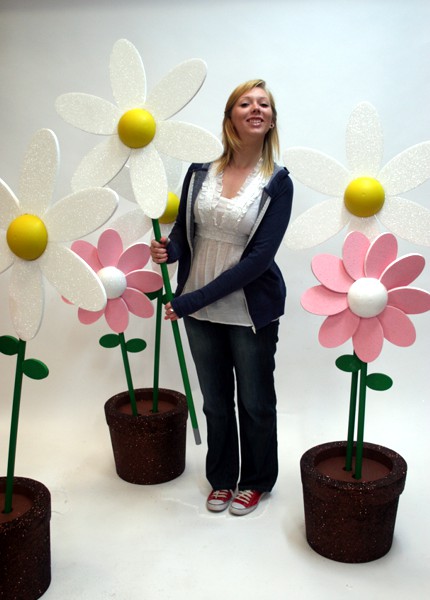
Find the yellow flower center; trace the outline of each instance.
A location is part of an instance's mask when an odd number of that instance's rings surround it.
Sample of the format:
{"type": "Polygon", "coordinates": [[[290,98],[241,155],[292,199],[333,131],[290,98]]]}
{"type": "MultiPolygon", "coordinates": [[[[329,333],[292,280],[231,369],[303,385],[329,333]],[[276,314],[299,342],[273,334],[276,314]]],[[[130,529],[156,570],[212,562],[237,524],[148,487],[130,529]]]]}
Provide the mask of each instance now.
{"type": "Polygon", "coordinates": [[[123,114],[118,123],[118,133],[121,141],[127,146],[131,148],[141,148],[146,146],[151,142],[155,135],[156,125],[154,118],[149,112],[144,109],[136,108],[128,111],[123,114]]]}
{"type": "Polygon", "coordinates": [[[168,197],[165,210],[162,215],[159,219],[159,222],[163,224],[168,224],[174,222],[176,218],[178,212],[179,206],[179,197],[172,192],[168,192],[168,197]]]}
{"type": "Polygon", "coordinates": [[[44,252],[47,246],[48,240],[48,233],[44,223],[39,217],[29,214],[23,214],[12,221],[8,228],[6,236],[8,245],[11,251],[21,259],[30,261],[38,259],[44,252]]]}
{"type": "Polygon", "coordinates": [[[385,192],[380,182],[373,178],[369,177],[360,177],[350,182],[344,193],[344,203],[349,212],[358,217],[369,217],[374,215],[380,211],[385,201],[385,192]]]}

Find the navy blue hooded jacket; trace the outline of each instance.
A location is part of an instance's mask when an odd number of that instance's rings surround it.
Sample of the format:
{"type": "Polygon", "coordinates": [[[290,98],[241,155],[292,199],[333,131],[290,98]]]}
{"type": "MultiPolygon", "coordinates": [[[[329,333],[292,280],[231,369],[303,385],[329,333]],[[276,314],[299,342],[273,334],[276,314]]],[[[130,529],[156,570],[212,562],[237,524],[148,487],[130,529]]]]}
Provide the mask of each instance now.
{"type": "Polygon", "coordinates": [[[274,259],[286,231],[291,213],[293,193],[293,185],[286,168],[276,165],[272,176],[264,189],[261,197],[258,215],[239,263],[222,273],[211,282],[198,290],[181,295],[189,274],[193,255],[194,239],[194,205],[209,168],[210,164],[191,164],[184,181],[177,220],[170,235],[167,247],[169,263],[179,261],[176,292],[171,304],[176,314],[180,317],[191,315],[196,311],[235,291],[243,288],[249,313],[255,330],[263,327],[284,314],[286,288],[281,272],[274,259]]]}

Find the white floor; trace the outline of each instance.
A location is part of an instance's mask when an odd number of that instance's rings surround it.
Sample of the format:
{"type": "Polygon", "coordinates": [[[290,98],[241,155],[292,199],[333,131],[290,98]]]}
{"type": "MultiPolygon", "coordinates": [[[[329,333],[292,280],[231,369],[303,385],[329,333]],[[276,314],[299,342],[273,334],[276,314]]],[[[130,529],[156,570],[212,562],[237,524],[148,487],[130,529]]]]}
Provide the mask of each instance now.
{"type": "Polygon", "coordinates": [[[40,454],[32,452],[32,444],[20,447],[20,455],[51,491],[53,511],[51,527],[52,549],[52,583],[45,595],[46,600],[142,600],[179,600],[191,597],[206,600],[245,598],[249,600],[354,599],[425,599],[430,589],[428,570],[430,554],[428,542],[429,518],[426,512],[429,488],[422,490],[415,472],[409,474],[406,489],[400,500],[394,544],[388,556],[372,563],[351,566],[330,561],[313,552],[305,541],[298,462],[301,454],[301,427],[296,417],[280,413],[279,420],[281,470],[278,484],[273,493],[263,501],[257,511],[245,517],[235,517],[227,513],[215,515],[205,511],[205,497],[209,490],[203,475],[205,445],[196,446],[189,428],[187,444],[187,465],[184,474],[172,482],[155,486],[136,486],[123,481],[115,475],[108,431],[102,410],[87,412],[86,419],[79,413],[84,403],[78,401],[74,419],[69,412],[69,428],[60,435],[50,428],[41,431],[37,444],[49,447],[49,464],[40,467],[40,454]]]}

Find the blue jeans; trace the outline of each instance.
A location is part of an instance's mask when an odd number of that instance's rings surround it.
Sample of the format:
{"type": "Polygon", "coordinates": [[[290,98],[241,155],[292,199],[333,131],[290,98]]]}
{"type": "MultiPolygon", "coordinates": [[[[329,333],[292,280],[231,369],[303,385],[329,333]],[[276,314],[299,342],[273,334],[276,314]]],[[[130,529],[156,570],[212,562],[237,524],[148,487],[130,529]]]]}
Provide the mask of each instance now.
{"type": "Polygon", "coordinates": [[[207,435],[208,449],[206,463],[206,476],[213,489],[250,489],[266,492],[271,490],[275,483],[278,473],[276,396],[274,384],[275,355],[278,338],[279,321],[274,322],[254,333],[251,327],[224,325],[185,317],[184,322],[203,397],[203,409],[207,422],[207,435]],[[237,386],[237,406],[239,421],[239,432],[237,424],[235,405],[235,381],[237,386]]]}

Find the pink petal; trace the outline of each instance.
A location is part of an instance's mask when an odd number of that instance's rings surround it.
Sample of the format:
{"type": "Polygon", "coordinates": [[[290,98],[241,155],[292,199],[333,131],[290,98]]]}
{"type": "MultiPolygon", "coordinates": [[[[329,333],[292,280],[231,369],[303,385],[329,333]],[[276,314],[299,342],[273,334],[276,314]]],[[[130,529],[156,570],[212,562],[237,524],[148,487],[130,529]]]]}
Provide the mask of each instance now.
{"type": "Polygon", "coordinates": [[[135,288],[145,293],[153,292],[158,290],[162,288],[163,284],[162,277],[157,273],[147,270],[136,270],[126,275],[127,287],[135,288]]]}
{"type": "Polygon", "coordinates": [[[353,344],[355,352],[362,361],[367,362],[371,362],[377,358],[381,352],[384,338],[384,334],[382,326],[377,317],[370,318],[362,318],[358,326],[357,330],[353,336],[353,344]]]}
{"type": "Polygon", "coordinates": [[[87,241],[83,240],[79,240],[72,243],[71,250],[79,256],[97,273],[102,267],[98,255],[97,248],[91,244],[87,241]]]}
{"type": "Polygon", "coordinates": [[[407,287],[400,287],[388,291],[388,305],[395,307],[407,314],[417,314],[426,312],[430,310],[430,293],[422,289],[407,287]]]}
{"type": "Polygon", "coordinates": [[[348,308],[347,295],[334,292],[321,285],[307,289],[301,297],[301,303],[304,309],[314,314],[321,315],[333,315],[339,313],[348,308]]]}
{"type": "Polygon", "coordinates": [[[153,305],[149,299],[140,291],[132,288],[128,288],[123,292],[122,298],[126,303],[130,312],[136,316],[144,318],[148,318],[152,317],[154,313],[154,309],[153,305]]]}
{"type": "Polygon", "coordinates": [[[143,243],[139,243],[131,246],[124,251],[117,264],[117,268],[125,274],[135,270],[141,269],[148,263],[150,256],[150,250],[148,245],[143,243]]]}
{"type": "Polygon", "coordinates": [[[346,272],[341,259],[335,256],[327,254],[321,254],[316,256],[312,260],[312,270],[317,279],[327,288],[332,291],[347,293],[349,289],[354,281],[346,272]]]}
{"type": "Polygon", "coordinates": [[[116,266],[123,251],[123,244],[120,236],[117,231],[110,229],[106,229],[100,236],[98,242],[98,252],[100,261],[103,267],[110,266],[116,266]]]}
{"type": "Polygon", "coordinates": [[[104,313],[104,309],[99,311],[89,311],[85,309],[79,307],[78,312],[78,318],[81,323],[84,324],[88,325],[93,323],[97,321],[104,313]]]}
{"type": "Polygon", "coordinates": [[[415,342],[416,334],[415,328],[409,317],[400,310],[391,306],[387,306],[386,308],[378,317],[383,329],[385,339],[396,345],[404,347],[410,346],[415,342]]]}
{"type": "Polygon", "coordinates": [[[319,330],[319,341],[322,346],[329,348],[337,347],[345,342],[353,336],[360,322],[360,318],[348,309],[340,313],[327,317],[319,330]]]}
{"type": "Polygon", "coordinates": [[[364,268],[364,263],[366,255],[370,245],[370,240],[362,233],[358,231],[354,231],[346,236],[343,248],[343,261],[346,272],[355,280],[365,277],[364,268]]]}
{"type": "Polygon", "coordinates": [[[411,254],[399,258],[388,266],[380,278],[381,283],[388,289],[407,286],[419,276],[423,270],[425,265],[425,258],[421,255],[415,254],[411,254]]]}
{"type": "Polygon", "coordinates": [[[365,274],[367,277],[371,277],[379,279],[381,275],[389,264],[395,261],[397,257],[398,246],[397,241],[394,235],[390,233],[383,233],[376,238],[370,245],[365,261],[365,274]]]}
{"type": "Polygon", "coordinates": [[[129,319],[129,313],[127,305],[122,298],[117,298],[108,300],[105,311],[105,317],[108,324],[111,329],[117,333],[121,333],[124,332],[128,325],[129,319]]]}

